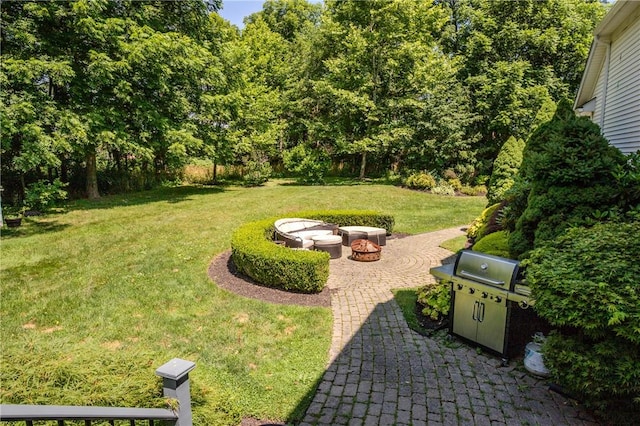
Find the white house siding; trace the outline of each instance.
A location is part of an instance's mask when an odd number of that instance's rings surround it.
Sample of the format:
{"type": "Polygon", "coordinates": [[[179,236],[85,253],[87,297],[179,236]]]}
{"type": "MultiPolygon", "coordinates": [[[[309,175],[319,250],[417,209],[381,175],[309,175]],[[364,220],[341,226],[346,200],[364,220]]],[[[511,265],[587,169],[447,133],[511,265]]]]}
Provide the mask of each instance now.
{"type": "MultiPolygon", "coordinates": [[[[604,134],[611,144],[619,148],[622,152],[627,154],[640,150],[640,20],[636,19],[633,23],[620,34],[618,39],[614,33],[611,48],[608,81],[603,129],[604,134]]],[[[601,110],[602,106],[602,93],[604,72],[601,70],[596,87],[596,95],[598,99],[598,104],[593,118],[595,122],[599,123],[601,110]]]]}
{"type": "Polygon", "coordinates": [[[595,109],[591,118],[593,122],[600,124],[601,122],[604,93],[605,77],[604,78],[605,70],[604,65],[600,70],[595,88],[594,94],[595,102],[596,102],[595,109]]]}

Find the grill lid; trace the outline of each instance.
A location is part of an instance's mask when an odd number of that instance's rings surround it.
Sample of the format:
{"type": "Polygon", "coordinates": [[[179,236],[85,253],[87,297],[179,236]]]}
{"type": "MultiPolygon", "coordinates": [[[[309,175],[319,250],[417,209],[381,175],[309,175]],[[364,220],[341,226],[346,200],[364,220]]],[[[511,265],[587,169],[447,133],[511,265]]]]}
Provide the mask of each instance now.
{"type": "Polygon", "coordinates": [[[485,284],[506,289],[512,291],[519,269],[519,262],[515,260],[499,257],[469,250],[463,250],[459,254],[456,260],[455,269],[455,275],[464,278],[485,284]]]}

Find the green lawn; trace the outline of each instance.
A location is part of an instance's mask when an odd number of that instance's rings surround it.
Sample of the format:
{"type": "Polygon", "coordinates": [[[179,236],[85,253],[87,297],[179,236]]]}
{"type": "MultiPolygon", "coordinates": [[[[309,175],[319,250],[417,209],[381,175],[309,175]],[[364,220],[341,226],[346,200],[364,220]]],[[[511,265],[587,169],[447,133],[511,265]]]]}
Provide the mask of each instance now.
{"type": "Polygon", "coordinates": [[[242,223],[272,216],[293,216],[299,210],[368,208],[396,216],[396,232],[417,233],[468,223],[485,207],[486,199],[475,197],[443,197],[382,185],[303,187],[276,181],[259,188],[214,188],[178,187],[72,203],[64,213],[26,219],[15,231],[3,227],[1,269],[1,363],[0,372],[2,403],[73,404],[163,406],[158,379],[153,375],[156,368],[174,356],[190,360],[198,365],[191,375],[196,424],[236,425],[245,416],[276,420],[295,419],[305,408],[326,365],[332,327],[331,309],[274,305],[243,298],[220,289],[207,277],[207,268],[214,256],[230,248],[231,232],[242,223]]]}

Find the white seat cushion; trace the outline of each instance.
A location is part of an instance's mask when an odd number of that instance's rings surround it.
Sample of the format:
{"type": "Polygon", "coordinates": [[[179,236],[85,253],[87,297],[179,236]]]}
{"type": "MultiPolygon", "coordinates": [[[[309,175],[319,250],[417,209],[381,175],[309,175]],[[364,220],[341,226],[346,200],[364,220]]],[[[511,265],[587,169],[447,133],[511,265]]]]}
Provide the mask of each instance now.
{"type": "Polygon", "coordinates": [[[339,231],[346,232],[346,233],[353,232],[363,232],[369,235],[379,235],[384,233],[386,236],[386,229],[382,228],[373,227],[365,226],[345,226],[343,227],[338,227],[339,231]]]}
{"type": "Polygon", "coordinates": [[[314,242],[313,241],[309,239],[310,240],[304,239],[306,240],[302,240],[302,248],[306,249],[310,249],[314,246],[314,242]]]}
{"type": "Polygon", "coordinates": [[[312,237],[312,239],[315,245],[322,245],[341,244],[343,239],[339,236],[335,235],[317,235],[312,237]]]}
{"type": "Polygon", "coordinates": [[[333,232],[330,230],[314,230],[312,231],[304,231],[294,232],[288,235],[290,235],[299,238],[303,240],[312,240],[312,237],[320,235],[332,235],[333,232]]]}

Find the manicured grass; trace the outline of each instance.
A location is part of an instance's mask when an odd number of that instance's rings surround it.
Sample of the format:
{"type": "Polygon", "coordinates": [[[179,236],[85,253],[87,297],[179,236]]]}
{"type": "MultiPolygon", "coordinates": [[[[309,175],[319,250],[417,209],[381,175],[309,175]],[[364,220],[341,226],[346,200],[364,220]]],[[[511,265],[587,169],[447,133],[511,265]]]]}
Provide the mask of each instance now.
{"type": "Polygon", "coordinates": [[[66,212],[26,219],[21,228],[2,232],[0,331],[2,337],[0,378],[2,403],[77,404],[140,406],[163,406],[159,379],[153,376],[156,368],[174,356],[190,360],[198,365],[191,375],[196,425],[237,425],[244,416],[276,420],[295,420],[303,413],[328,360],[332,323],[330,309],[275,305],[240,297],[218,288],[207,276],[207,268],[214,256],[230,248],[231,232],[242,223],[276,215],[293,216],[299,210],[368,208],[396,216],[396,232],[417,233],[466,224],[479,214],[487,200],[474,197],[440,197],[384,185],[302,187],[278,181],[261,188],[222,188],[177,187],[71,203],[66,212]]]}
{"type": "Polygon", "coordinates": [[[445,241],[440,244],[440,247],[444,248],[451,251],[455,253],[464,248],[467,241],[467,235],[462,235],[445,241]]]}

